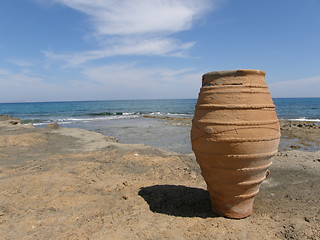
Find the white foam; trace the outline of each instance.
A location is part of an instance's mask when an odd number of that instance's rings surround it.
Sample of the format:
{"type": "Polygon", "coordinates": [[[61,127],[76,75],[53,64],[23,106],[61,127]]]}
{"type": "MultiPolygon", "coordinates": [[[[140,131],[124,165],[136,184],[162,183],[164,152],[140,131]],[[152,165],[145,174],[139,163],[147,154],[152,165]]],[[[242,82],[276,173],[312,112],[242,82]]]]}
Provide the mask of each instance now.
{"type": "Polygon", "coordinates": [[[151,113],[149,114],[151,115],[161,115],[161,112],[153,112],[151,113]]]}
{"type": "Polygon", "coordinates": [[[188,114],[184,114],[174,113],[167,113],[167,115],[172,116],[188,116],[188,114]]]}
{"type": "Polygon", "coordinates": [[[119,115],[107,116],[92,118],[68,118],[56,119],[52,119],[49,121],[38,123],[33,123],[34,126],[43,126],[52,123],[56,122],[59,124],[63,124],[82,123],[87,123],[95,121],[112,120],[123,119],[127,119],[136,118],[140,116],[138,115],[133,115],[130,113],[131,114],[123,115],[119,115]]]}
{"type": "MultiPolygon", "coordinates": [[[[49,124],[50,123],[31,123],[35,126],[41,126],[49,124]]],[[[26,123],[25,125],[27,125],[26,123]]]]}
{"type": "Polygon", "coordinates": [[[121,114],[125,116],[130,115],[134,115],[136,113],[132,112],[127,112],[129,113],[125,112],[121,114]]]}
{"type": "Polygon", "coordinates": [[[290,121],[299,121],[314,122],[320,122],[320,119],[309,119],[302,117],[301,118],[295,119],[287,119],[290,121]]]}

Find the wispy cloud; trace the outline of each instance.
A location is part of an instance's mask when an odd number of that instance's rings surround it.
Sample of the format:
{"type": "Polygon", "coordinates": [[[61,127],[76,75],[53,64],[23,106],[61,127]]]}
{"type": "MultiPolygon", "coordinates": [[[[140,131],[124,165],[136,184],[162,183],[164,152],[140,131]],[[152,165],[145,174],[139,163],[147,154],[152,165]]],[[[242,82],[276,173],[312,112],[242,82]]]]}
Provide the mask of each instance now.
{"type": "MultiPolygon", "coordinates": [[[[133,89],[131,87],[141,89],[143,85],[145,87],[141,90],[146,90],[149,85],[151,89],[155,87],[155,83],[160,85],[164,84],[170,86],[176,85],[180,87],[182,82],[186,83],[186,76],[194,75],[194,69],[190,68],[178,69],[172,69],[164,67],[141,67],[134,63],[122,63],[120,64],[113,64],[96,67],[89,68],[85,69],[82,73],[85,77],[91,81],[106,84],[109,86],[113,83],[116,85],[121,85],[125,88],[133,89]],[[173,82],[169,85],[168,82],[173,82]]],[[[200,74],[196,73],[200,80],[200,74]]],[[[192,80],[197,83],[195,79],[192,80]]]]}
{"type": "Polygon", "coordinates": [[[293,80],[270,83],[269,86],[270,91],[273,97],[320,97],[320,76],[308,78],[293,80]]]}
{"type": "Polygon", "coordinates": [[[58,3],[87,15],[92,25],[92,36],[96,37],[97,43],[100,47],[94,50],[69,54],[61,53],[56,53],[52,51],[44,51],[46,57],[52,60],[59,61],[65,61],[69,67],[89,61],[119,55],[133,55],[180,56],[185,56],[187,50],[193,46],[195,42],[184,42],[174,38],[172,34],[191,29],[197,20],[210,10],[214,9],[216,0],[200,0],[196,1],[192,0],[120,0],[104,0],[106,1],[96,0],[87,1],[81,0],[54,0],[58,3]]]}
{"type": "Polygon", "coordinates": [[[193,69],[189,68],[179,69],[173,69],[162,67],[149,67],[147,68],[138,66],[136,63],[123,63],[121,64],[114,64],[90,68],[85,69],[83,72],[85,78],[100,85],[102,89],[104,86],[113,98],[117,98],[126,96],[126,99],[134,99],[140,96],[144,96],[146,98],[186,98],[195,97],[201,82],[201,73],[197,72],[193,69]]]}
{"type": "Polygon", "coordinates": [[[28,67],[36,65],[31,61],[20,59],[9,59],[8,61],[13,64],[21,67],[28,67]]]}
{"type": "Polygon", "coordinates": [[[6,69],[0,68],[0,90],[5,89],[5,91],[1,91],[0,98],[0,102],[25,102],[56,101],[79,100],[90,100],[101,99],[105,99],[103,94],[101,92],[106,91],[107,87],[105,85],[100,92],[101,87],[93,82],[68,79],[62,82],[51,82],[45,77],[36,76],[31,72],[25,73],[24,71],[20,72],[17,72],[6,69]]]}
{"type": "Polygon", "coordinates": [[[12,71],[5,69],[0,69],[0,83],[2,87],[9,86],[14,86],[18,87],[21,86],[25,86],[26,84],[30,86],[34,85],[42,81],[42,79],[41,78],[28,75],[22,72],[23,73],[13,73],[12,71]]]}
{"type": "Polygon", "coordinates": [[[72,67],[77,66],[88,61],[100,59],[117,55],[146,55],[150,56],[154,55],[161,56],[174,56],[178,57],[184,55],[185,51],[193,46],[195,42],[182,43],[174,39],[168,38],[133,39],[126,38],[122,38],[118,41],[113,43],[109,43],[101,49],[81,52],[69,54],[63,54],[55,53],[51,50],[43,51],[44,55],[49,59],[55,61],[64,61],[67,67],[72,67]]]}
{"type": "Polygon", "coordinates": [[[36,76],[31,72],[27,72],[22,71],[17,73],[7,69],[0,69],[0,89],[7,89],[0,93],[0,102],[27,101],[51,101],[74,100],[94,100],[117,99],[131,99],[148,98],[152,99],[159,98],[191,98],[196,96],[201,80],[201,73],[197,72],[193,69],[189,68],[174,69],[163,67],[147,67],[139,66],[138,63],[121,63],[101,66],[97,67],[85,68],[77,80],[66,78],[58,82],[53,82],[45,77],[40,77],[36,76]]]}
{"type": "Polygon", "coordinates": [[[1,91],[0,98],[0,102],[7,102],[26,101],[39,100],[50,93],[49,91],[45,91],[45,89],[54,91],[54,89],[50,87],[44,82],[42,78],[34,76],[22,72],[16,73],[18,72],[13,72],[7,69],[0,69],[0,89],[6,91],[1,91]]]}

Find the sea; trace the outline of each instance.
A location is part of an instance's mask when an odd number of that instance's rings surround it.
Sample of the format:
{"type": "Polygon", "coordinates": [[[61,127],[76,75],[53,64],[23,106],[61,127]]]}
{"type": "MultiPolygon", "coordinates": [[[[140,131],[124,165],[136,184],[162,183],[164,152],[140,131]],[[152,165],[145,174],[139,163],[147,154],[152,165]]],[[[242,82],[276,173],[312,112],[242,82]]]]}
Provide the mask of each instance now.
{"type": "MultiPolygon", "coordinates": [[[[20,118],[24,124],[32,123],[36,127],[44,127],[48,124],[57,122],[60,126],[70,128],[78,128],[85,129],[116,137],[121,143],[140,144],[147,144],[164,150],[182,153],[191,153],[190,132],[190,126],[168,124],[160,117],[183,117],[192,118],[194,113],[194,109],[197,99],[163,99],[161,100],[115,100],[97,101],[53,102],[11,103],[0,103],[0,115],[9,115],[15,118],[20,118]],[[155,118],[146,118],[146,116],[152,116],[155,118]]],[[[310,121],[320,123],[320,98],[273,98],[279,119],[285,120],[304,121],[310,121]]]]}

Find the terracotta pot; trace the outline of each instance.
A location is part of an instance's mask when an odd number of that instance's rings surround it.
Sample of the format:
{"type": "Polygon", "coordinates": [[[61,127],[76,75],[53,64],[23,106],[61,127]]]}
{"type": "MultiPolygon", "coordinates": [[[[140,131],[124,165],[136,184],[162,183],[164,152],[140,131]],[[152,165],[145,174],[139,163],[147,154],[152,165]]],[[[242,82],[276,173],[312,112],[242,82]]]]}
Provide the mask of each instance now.
{"type": "Polygon", "coordinates": [[[274,105],[265,81],[265,72],[258,70],[235,70],[229,71],[210,72],[203,75],[201,88],[195,110],[192,126],[191,135],[192,147],[209,191],[212,205],[212,210],[222,216],[233,218],[243,218],[252,214],[254,198],[259,191],[260,184],[268,176],[268,169],[272,163],[271,157],[275,155],[278,149],[280,134],[280,128],[274,105]]]}

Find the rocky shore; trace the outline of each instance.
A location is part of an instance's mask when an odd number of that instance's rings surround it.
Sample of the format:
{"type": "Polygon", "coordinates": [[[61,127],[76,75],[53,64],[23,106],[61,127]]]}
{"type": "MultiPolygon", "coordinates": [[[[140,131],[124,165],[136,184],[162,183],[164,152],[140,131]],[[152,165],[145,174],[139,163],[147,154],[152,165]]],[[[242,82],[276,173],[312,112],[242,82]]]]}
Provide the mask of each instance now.
{"type": "MultiPolygon", "coordinates": [[[[320,176],[319,125],[307,123],[281,122],[283,142],[280,152],[274,157],[270,176],[262,185],[255,202],[254,215],[241,220],[235,220],[219,217],[210,211],[210,200],[203,180],[193,154],[179,154],[167,152],[145,145],[120,143],[114,138],[85,130],[61,128],[57,125],[50,125],[46,128],[35,128],[12,122],[12,119],[3,119],[0,123],[0,233],[1,239],[142,239],[315,239],[320,239],[320,176]]],[[[182,123],[175,119],[163,119],[171,124],[182,123]]]]}

